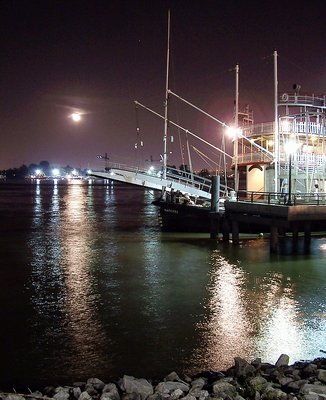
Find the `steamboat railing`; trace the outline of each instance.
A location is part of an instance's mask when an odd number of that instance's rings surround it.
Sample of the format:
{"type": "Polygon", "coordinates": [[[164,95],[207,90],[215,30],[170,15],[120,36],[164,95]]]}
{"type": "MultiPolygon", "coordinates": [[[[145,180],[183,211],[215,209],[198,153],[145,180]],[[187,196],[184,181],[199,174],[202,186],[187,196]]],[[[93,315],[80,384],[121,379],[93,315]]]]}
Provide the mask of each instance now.
{"type": "Polygon", "coordinates": [[[253,203],[257,203],[287,205],[326,205],[326,193],[324,192],[296,193],[292,193],[290,197],[288,193],[280,192],[266,192],[244,191],[240,190],[232,200],[237,201],[253,203]]]}

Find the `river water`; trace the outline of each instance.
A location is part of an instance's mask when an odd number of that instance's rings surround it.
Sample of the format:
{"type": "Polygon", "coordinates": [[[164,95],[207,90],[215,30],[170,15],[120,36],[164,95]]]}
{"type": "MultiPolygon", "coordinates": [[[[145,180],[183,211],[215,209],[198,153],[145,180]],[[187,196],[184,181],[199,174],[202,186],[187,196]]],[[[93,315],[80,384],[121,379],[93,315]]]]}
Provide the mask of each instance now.
{"type": "Polygon", "coordinates": [[[95,376],[106,381],[127,374],[139,377],[161,377],[172,371],[191,374],[204,370],[222,370],[231,366],[236,355],[251,360],[259,356],[264,361],[275,362],[281,353],[289,354],[291,362],[325,356],[321,350],[326,350],[326,238],[313,237],[310,254],[291,255],[287,250],[278,255],[270,255],[268,239],[242,239],[239,247],[213,241],[203,234],[160,233],[157,221],[157,208],[152,205],[153,191],[102,183],[83,183],[63,184],[50,182],[37,184],[20,184],[4,183],[0,185],[0,358],[0,388],[41,387],[48,384],[68,384],[95,376]]]}

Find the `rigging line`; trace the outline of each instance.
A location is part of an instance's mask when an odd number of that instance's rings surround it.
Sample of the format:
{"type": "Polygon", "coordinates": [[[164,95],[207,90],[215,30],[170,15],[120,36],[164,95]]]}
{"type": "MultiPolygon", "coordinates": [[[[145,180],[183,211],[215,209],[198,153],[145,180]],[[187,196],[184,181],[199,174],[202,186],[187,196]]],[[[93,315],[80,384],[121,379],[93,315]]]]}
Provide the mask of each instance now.
{"type": "Polygon", "coordinates": [[[144,159],[143,148],[143,142],[141,138],[140,126],[139,121],[139,108],[136,103],[135,105],[136,125],[136,136],[137,140],[135,146],[136,159],[135,161],[137,166],[140,168],[142,166],[139,164],[143,163],[144,159]],[[139,152],[139,148],[140,146],[140,150],[139,152]]]}
{"type": "Polygon", "coordinates": [[[198,149],[195,146],[191,145],[191,146],[193,149],[204,162],[209,166],[211,170],[215,170],[216,172],[216,168],[214,168],[212,164],[210,164],[207,160],[211,161],[211,163],[216,164],[214,165],[220,167],[220,165],[211,159],[206,155],[203,153],[198,149]]]}
{"type": "MultiPolygon", "coordinates": [[[[187,133],[188,133],[194,137],[199,140],[218,151],[223,153],[224,154],[228,157],[232,159],[233,157],[227,153],[223,151],[217,147],[213,145],[204,139],[200,137],[194,133],[189,130],[184,128],[181,126],[170,120],[169,123],[177,127],[187,133]]],[[[151,109],[142,104],[137,101],[135,101],[136,104],[142,107],[148,111],[161,118],[161,119],[165,119],[165,117],[151,109]]]]}
{"type": "Polygon", "coordinates": [[[206,112],[188,101],[184,99],[180,96],[170,90],[169,89],[169,93],[176,97],[190,106],[196,109],[196,110],[201,112],[205,115],[209,117],[215,121],[219,123],[223,126],[227,128],[230,126],[228,125],[217,118],[212,116],[212,115],[206,112]]]}
{"type": "MultiPolygon", "coordinates": [[[[224,174],[224,180],[226,187],[228,182],[227,179],[227,165],[225,157],[225,155],[223,155],[224,174]]],[[[223,132],[222,139],[222,147],[225,152],[225,132],[223,132]]]]}
{"type": "MultiPolygon", "coordinates": [[[[227,128],[231,128],[229,125],[224,122],[221,121],[217,118],[206,112],[188,101],[184,99],[180,96],[174,93],[170,90],[169,89],[169,93],[170,93],[176,97],[190,106],[194,108],[215,121],[219,123],[223,126],[227,128]]],[[[272,159],[270,160],[274,160],[274,154],[256,143],[251,139],[250,139],[241,133],[239,131],[237,134],[239,139],[240,138],[244,139],[248,141],[253,145],[258,148],[262,151],[266,153],[272,159]]]]}

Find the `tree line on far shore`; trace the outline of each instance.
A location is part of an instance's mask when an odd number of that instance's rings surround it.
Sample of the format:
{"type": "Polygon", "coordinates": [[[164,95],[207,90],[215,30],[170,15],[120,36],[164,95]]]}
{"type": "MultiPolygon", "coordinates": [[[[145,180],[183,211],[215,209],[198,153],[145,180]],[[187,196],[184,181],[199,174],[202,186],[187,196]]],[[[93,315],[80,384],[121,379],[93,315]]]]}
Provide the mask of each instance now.
{"type": "Polygon", "coordinates": [[[48,161],[41,161],[38,165],[33,163],[28,166],[22,165],[19,167],[10,168],[5,170],[1,170],[0,173],[1,176],[7,179],[24,179],[28,177],[32,177],[38,175],[46,177],[53,176],[53,170],[56,169],[58,170],[61,176],[64,176],[73,172],[71,171],[77,171],[78,175],[86,175],[86,170],[82,170],[77,168],[72,167],[68,165],[64,167],[52,167],[48,161]]]}

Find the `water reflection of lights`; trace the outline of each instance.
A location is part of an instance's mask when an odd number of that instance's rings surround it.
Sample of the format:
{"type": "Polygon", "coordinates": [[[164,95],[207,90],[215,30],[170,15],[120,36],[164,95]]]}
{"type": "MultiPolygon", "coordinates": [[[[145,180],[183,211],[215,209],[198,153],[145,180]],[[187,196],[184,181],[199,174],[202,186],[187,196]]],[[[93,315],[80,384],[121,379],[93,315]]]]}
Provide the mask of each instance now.
{"type": "Polygon", "coordinates": [[[293,360],[300,359],[300,354],[302,354],[303,342],[303,334],[300,328],[301,322],[298,318],[295,301],[291,297],[291,291],[287,291],[284,291],[283,295],[274,299],[273,303],[268,305],[271,313],[265,321],[265,326],[263,326],[257,341],[257,346],[262,358],[267,360],[276,361],[281,353],[290,354],[293,360]]]}
{"type": "Polygon", "coordinates": [[[61,237],[64,243],[64,256],[62,263],[65,269],[65,283],[67,287],[65,304],[68,316],[69,334],[73,339],[75,351],[80,357],[81,362],[87,363],[92,358],[102,357],[100,353],[101,343],[105,336],[100,323],[96,317],[97,314],[98,300],[92,289],[92,285],[95,284],[90,273],[90,269],[92,261],[92,238],[94,226],[92,224],[91,213],[84,202],[85,196],[83,192],[83,186],[77,185],[70,185],[67,200],[67,206],[64,213],[64,219],[65,223],[62,227],[61,237]]]}
{"type": "Polygon", "coordinates": [[[208,359],[204,360],[203,368],[218,368],[230,366],[235,356],[242,356],[248,353],[250,342],[250,325],[246,314],[245,291],[243,287],[244,277],[244,273],[242,270],[214,252],[212,258],[212,264],[215,266],[211,276],[211,282],[208,291],[210,297],[206,307],[208,316],[208,320],[200,327],[204,332],[204,340],[203,347],[210,349],[206,354],[208,359]]]}
{"type": "Polygon", "coordinates": [[[208,297],[205,304],[206,315],[204,322],[198,325],[198,329],[201,333],[202,343],[196,355],[202,365],[202,369],[221,369],[231,365],[235,356],[239,356],[249,360],[258,357],[270,362],[275,362],[281,353],[286,353],[294,360],[302,358],[302,354],[310,352],[309,337],[310,328],[306,326],[298,302],[294,299],[293,280],[280,273],[276,272],[264,274],[253,282],[250,273],[239,265],[231,263],[214,251],[211,259],[212,269],[210,283],[207,289],[208,297]]]}
{"type": "Polygon", "coordinates": [[[31,285],[33,289],[32,301],[36,314],[34,323],[36,339],[38,345],[51,351],[51,344],[59,340],[65,341],[60,345],[64,348],[70,347],[70,354],[77,355],[81,366],[86,365],[95,358],[101,359],[101,344],[105,337],[101,324],[97,318],[99,300],[93,289],[95,283],[91,273],[92,259],[92,239],[94,235],[92,193],[85,197],[85,187],[80,185],[69,185],[60,190],[60,195],[58,185],[51,186],[35,186],[35,199],[33,224],[34,228],[29,244],[32,254],[31,265],[33,269],[31,285]],[[37,332],[37,326],[46,326],[42,333],[41,338],[37,332]]]}

